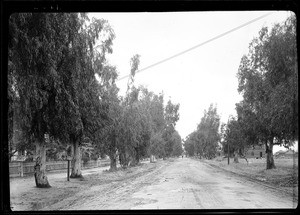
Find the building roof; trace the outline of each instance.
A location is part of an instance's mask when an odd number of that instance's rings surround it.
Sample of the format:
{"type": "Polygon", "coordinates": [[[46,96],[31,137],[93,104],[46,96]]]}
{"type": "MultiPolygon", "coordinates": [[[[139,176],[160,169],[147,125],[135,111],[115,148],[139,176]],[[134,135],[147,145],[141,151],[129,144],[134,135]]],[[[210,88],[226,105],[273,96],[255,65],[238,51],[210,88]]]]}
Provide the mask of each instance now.
{"type": "Polygon", "coordinates": [[[276,152],[275,155],[283,154],[287,151],[280,150],[276,152]]]}
{"type": "Polygon", "coordinates": [[[293,155],[293,154],[298,152],[293,151],[295,150],[289,149],[285,151],[281,150],[275,153],[275,155],[293,155]]]}
{"type": "Polygon", "coordinates": [[[286,151],[285,154],[294,154],[294,150],[290,149],[286,151]]]}

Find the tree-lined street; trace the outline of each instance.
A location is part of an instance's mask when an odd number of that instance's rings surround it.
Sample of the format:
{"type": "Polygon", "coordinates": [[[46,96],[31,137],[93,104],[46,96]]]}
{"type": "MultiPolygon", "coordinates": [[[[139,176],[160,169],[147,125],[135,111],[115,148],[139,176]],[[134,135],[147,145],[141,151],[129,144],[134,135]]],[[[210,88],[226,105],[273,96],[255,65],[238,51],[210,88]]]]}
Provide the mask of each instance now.
{"type": "MultiPolygon", "coordinates": [[[[29,168],[26,162],[34,162],[34,175],[23,178],[10,178],[10,209],[15,210],[91,210],[114,209],[223,209],[266,208],[296,208],[298,193],[281,192],[279,187],[290,189],[298,188],[298,173],[297,168],[298,152],[290,149],[298,145],[298,71],[296,14],[290,11],[261,14],[243,23],[235,22],[236,26],[212,35],[213,30],[194,26],[211,21],[213,28],[221,27],[222,17],[238,20],[242,13],[189,13],[181,12],[153,14],[147,13],[119,14],[118,22],[109,23],[118,14],[58,13],[12,13],[8,20],[9,31],[8,36],[7,113],[8,136],[5,146],[5,154],[11,165],[10,172],[23,177],[24,168],[29,168]],[[152,60],[164,49],[168,50],[176,44],[181,48],[179,41],[187,41],[198,33],[204,36],[205,41],[178,51],[141,69],[143,55],[130,52],[136,44],[130,40],[141,33],[143,39],[139,46],[152,52],[152,60]],[[243,34],[229,46],[217,43],[239,31],[273,14],[285,14],[285,19],[265,26],[258,25],[259,29],[248,42],[243,34]],[[177,42],[168,46],[156,47],[152,33],[158,29],[158,35],[166,30],[148,17],[159,15],[174,34],[170,36],[170,40],[175,36],[177,42]],[[127,59],[128,67],[124,72],[111,57],[115,47],[119,51],[117,33],[126,26],[124,49],[132,55],[127,59]],[[246,169],[257,176],[266,176],[263,180],[278,187],[271,187],[223,170],[225,158],[234,170],[246,169]],[[172,60],[174,64],[161,73],[152,73],[152,81],[140,82],[141,71],[159,67],[172,60]],[[70,181],[66,181],[66,174],[49,172],[50,166],[46,162],[67,162],[70,167],[70,181]],[[214,43],[216,48],[206,49],[204,56],[181,61],[179,57],[201,46],[214,43]],[[82,166],[92,161],[97,163],[101,159],[109,159],[110,165],[108,169],[100,168],[82,170],[82,166]],[[286,153],[288,160],[276,160],[273,149],[276,145],[291,150],[286,153]],[[231,50],[238,50],[240,40],[249,47],[242,55],[242,49],[230,59],[231,50]],[[236,90],[226,92],[232,83],[228,80],[236,80],[236,90]],[[230,114],[223,116],[227,103],[233,106],[230,114]],[[231,62],[228,68],[214,67],[223,63],[231,62]],[[220,23],[207,19],[206,15],[218,18],[220,23]],[[175,91],[176,100],[164,91],[175,91]],[[176,68],[175,58],[185,67],[176,68]],[[247,163],[242,165],[238,158],[244,158],[247,163]],[[170,71],[175,72],[164,78],[163,74],[170,71]],[[162,80],[163,84],[157,89],[155,84],[162,80]],[[229,99],[235,93],[241,98],[229,99]],[[184,39],[176,37],[184,32],[184,39]],[[176,78],[176,89],[171,87],[176,78]],[[180,71],[181,79],[175,76],[180,71]],[[126,77],[127,83],[120,84],[126,77]],[[150,27],[143,32],[144,26],[150,27]],[[132,30],[130,37],[126,34],[132,30]],[[226,81],[225,75],[231,77],[226,81]],[[173,26],[177,19],[178,25],[173,26]],[[193,101],[188,104],[183,101],[193,101]],[[277,169],[275,160],[279,165],[277,169]]],[[[125,55],[119,54],[116,59],[122,60],[125,55]]],[[[58,169],[66,168],[57,163],[58,169]]],[[[165,41],[162,36],[158,41],[165,41]]]]}
{"type": "MultiPolygon", "coordinates": [[[[68,186],[73,187],[73,193],[58,191],[60,187],[56,187],[57,191],[47,190],[47,195],[40,204],[29,203],[26,208],[22,208],[22,204],[16,205],[14,209],[37,210],[88,210],[123,209],[249,209],[254,208],[258,209],[265,208],[270,209],[283,208],[295,208],[297,205],[297,200],[293,200],[292,195],[285,193],[280,190],[251,181],[220,169],[212,167],[206,163],[192,158],[176,158],[165,161],[160,160],[155,163],[144,162],[143,165],[126,172],[121,172],[117,175],[113,172],[107,172],[102,169],[93,170],[85,170],[84,173],[87,177],[87,181],[80,181],[77,179],[72,179],[68,186]],[[53,199],[53,192],[61,192],[61,195],[57,194],[57,198],[53,199]]],[[[65,174],[57,174],[57,177],[51,174],[49,176],[55,186],[60,186],[65,182],[65,174]]],[[[19,202],[24,197],[30,200],[33,196],[33,193],[20,193],[16,196],[12,195],[12,203],[19,202]]],[[[35,194],[37,198],[43,196],[43,191],[36,189],[35,194]]],[[[30,181],[26,178],[27,182],[20,182],[23,186],[30,181]]],[[[32,181],[30,186],[33,187],[32,181]]]]}

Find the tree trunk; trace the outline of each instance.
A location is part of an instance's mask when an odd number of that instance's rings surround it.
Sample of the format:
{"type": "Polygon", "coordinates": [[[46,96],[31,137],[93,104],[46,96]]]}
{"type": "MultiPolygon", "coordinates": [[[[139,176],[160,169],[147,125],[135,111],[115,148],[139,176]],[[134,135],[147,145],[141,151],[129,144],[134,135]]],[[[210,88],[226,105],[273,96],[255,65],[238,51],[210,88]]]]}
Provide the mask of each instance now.
{"type": "Polygon", "coordinates": [[[135,152],[133,156],[132,157],[132,162],[131,160],[130,166],[134,166],[138,165],[139,161],[139,155],[138,150],[135,150],[135,152]]]}
{"type": "Polygon", "coordinates": [[[127,152],[125,151],[127,150],[122,150],[124,151],[120,151],[119,158],[121,167],[123,168],[127,168],[130,162],[129,158],[130,158],[127,152]]]}
{"type": "Polygon", "coordinates": [[[44,142],[40,143],[37,143],[36,148],[36,163],[34,167],[34,174],[36,186],[39,188],[47,188],[51,187],[48,181],[46,174],[46,146],[44,142]]]}
{"type": "Polygon", "coordinates": [[[154,155],[150,155],[150,163],[154,163],[154,155]]]}
{"type": "Polygon", "coordinates": [[[119,162],[122,168],[123,166],[123,154],[120,150],[119,155],[119,162]]]}
{"type": "Polygon", "coordinates": [[[244,148],[241,152],[241,158],[245,159],[247,163],[248,166],[248,161],[245,155],[246,154],[244,148]]]}
{"type": "Polygon", "coordinates": [[[276,168],[273,157],[273,138],[270,138],[269,142],[269,146],[267,142],[266,142],[265,146],[266,145],[267,161],[266,169],[274,169],[276,168]]]}
{"type": "Polygon", "coordinates": [[[234,152],[234,163],[239,163],[238,157],[236,152],[234,152]]]}
{"type": "Polygon", "coordinates": [[[113,153],[113,152],[109,155],[110,159],[110,169],[108,170],[112,171],[116,171],[117,169],[117,165],[116,167],[117,161],[117,157],[116,153],[113,153]]]}
{"type": "Polygon", "coordinates": [[[138,149],[137,148],[135,155],[134,161],[134,165],[138,165],[140,161],[140,154],[138,149]]]}
{"type": "Polygon", "coordinates": [[[83,177],[81,171],[81,152],[78,140],[73,143],[73,153],[74,151],[72,162],[72,171],[70,177],[71,178],[81,178],[83,177]]]}
{"type": "Polygon", "coordinates": [[[121,151],[120,150],[119,157],[119,162],[122,168],[124,168],[125,158],[124,153],[121,151]]]}

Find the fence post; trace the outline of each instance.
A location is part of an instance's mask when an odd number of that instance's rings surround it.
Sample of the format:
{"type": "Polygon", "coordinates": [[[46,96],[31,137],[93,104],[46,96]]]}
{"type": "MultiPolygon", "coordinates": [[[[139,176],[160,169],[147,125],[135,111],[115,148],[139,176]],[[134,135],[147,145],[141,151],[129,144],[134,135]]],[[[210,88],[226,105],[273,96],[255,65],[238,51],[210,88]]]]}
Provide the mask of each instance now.
{"type": "Polygon", "coordinates": [[[23,166],[23,162],[20,162],[20,176],[23,177],[24,173],[23,166]]]}
{"type": "Polygon", "coordinates": [[[70,175],[70,162],[72,158],[73,157],[68,156],[67,159],[67,181],[69,181],[70,175]]]}
{"type": "Polygon", "coordinates": [[[68,162],[67,171],[67,181],[69,181],[70,169],[70,160],[66,161],[68,162]]]}

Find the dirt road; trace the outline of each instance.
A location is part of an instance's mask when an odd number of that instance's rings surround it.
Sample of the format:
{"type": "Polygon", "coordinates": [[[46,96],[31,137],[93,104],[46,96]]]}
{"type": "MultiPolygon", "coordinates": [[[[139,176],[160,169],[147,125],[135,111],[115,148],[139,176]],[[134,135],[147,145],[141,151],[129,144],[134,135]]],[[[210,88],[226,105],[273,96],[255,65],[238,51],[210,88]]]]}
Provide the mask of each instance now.
{"type": "MultiPolygon", "coordinates": [[[[37,200],[31,199],[32,202],[46,197],[45,204],[41,204],[37,208],[36,203],[26,208],[29,210],[92,210],[115,209],[229,209],[272,208],[297,208],[297,203],[291,196],[247,180],[219,169],[214,168],[202,162],[188,158],[180,158],[164,161],[159,161],[155,163],[149,163],[122,171],[112,172],[95,172],[85,176],[85,180],[82,181],[73,179],[71,182],[65,182],[58,178],[52,182],[52,188],[46,190],[47,194],[36,188],[37,200]]],[[[18,201],[18,196],[13,195],[12,200],[18,201]]],[[[32,194],[27,194],[27,199],[32,194]]]]}

